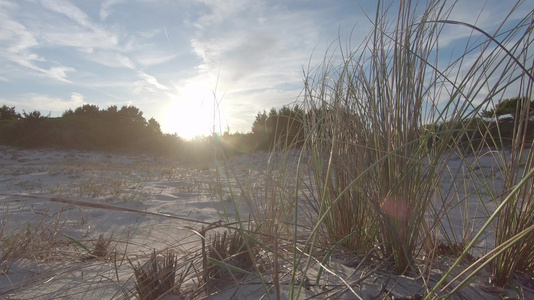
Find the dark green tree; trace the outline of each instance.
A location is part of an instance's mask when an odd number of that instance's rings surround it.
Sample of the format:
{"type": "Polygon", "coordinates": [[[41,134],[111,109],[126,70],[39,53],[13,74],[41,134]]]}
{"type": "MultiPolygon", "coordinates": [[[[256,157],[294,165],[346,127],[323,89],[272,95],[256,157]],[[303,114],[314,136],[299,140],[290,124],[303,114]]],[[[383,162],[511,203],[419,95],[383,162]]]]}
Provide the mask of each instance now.
{"type": "Polygon", "coordinates": [[[146,126],[147,123],[145,118],[143,116],[143,112],[138,109],[137,107],[129,105],[130,106],[124,106],[118,111],[118,115],[121,121],[124,121],[131,124],[146,126]]]}
{"type": "Polygon", "coordinates": [[[115,123],[119,122],[119,120],[118,107],[115,105],[111,105],[113,106],[109,106],[106,110],[102,110],[101,113],[101,118],[106,121],[111,123],[115,123]]]}
{"type": "Polygon", "coordinates": [[[22,118],[22,116],[18,113],[16,112],[15,107],[9,107],[5,105],[4,104],[1,108],[0,106],[0,120],[17,120],[22,118]]]}
{"type": "MultiPolygon", "coordinates": [[[[482,113],[482,117],[490,118],[495,117],[498,119],[501,116],[509,114],[515,119],[516,113],[521,112],[523,104],[528,101],[526,98],[520,97],[513,98],[505,99],[495,105],[495,108],[490,110],[484,110],[482,113]]],[[[530,101],[529,104],[530,105],[529,110],[529,116],[534,116],[534,101],[530,101]]]]}
{"type": "Polygon", "coordinates": [[[70,108],[66,110],[65,110],[62,115],[62,117],[71,117],[75,115],[73,110],[70,108]]]}
{"type": "Polygon", "coordinates": [[[268,130],[267,123],[268,116],[265,110],[262,112],[258,112],[253,123],[252,128],[252,136],[255,142],[254,143],[255,145],[251,147],[263,150],[268,150],[270,143],[268,139],[270,135],[268,130]]]}
{"type": "Polygon", "coordinates": [[[152,132],[158,134],[162,134],[161,128],[159,123],[153,118],[152,118],[148,120],[148,124],[147,126],[150,130],[152,132]]]}
{"type": "Polygon", "coordinates": [[[100,110],[98,106],[96,105],[90,104],[86,104],[82,106],[75,109],[74,114],[77,116],[81,116],[94,118],[98,118],[100,115],[100,110]]]}
{"type": "Polygon", "coordinates": [[[42,115],[39,111],[35,110],[33,111],[28,113],[24,111],[23,112],[23,119],[28,120],[34,120],[43,118],[47,118],[46,117],[42,115]]]}
{"type": "Polygon", "coordinates": [[[267,134],[266,125],[266,121],[268,117],[266,112],[265,109],[262,113],[258,112],[253,123],[252,128],[252,133],[258,135],[265,135],[267,134]]]}
{"type": "Polygon", "coordinates": [[[105,111],[106,113],[113,114],[117,114],[118,112],[118,107],[115,105],[111,105],[113,106],[109,106],[105,111]]]}
{"type": "Polygon", "coordinates": [[[258,113],[252,127],[252,132],[258,141],[262,149],[272,148],[275,144],[279,144],[284,147],[291,146],[297,146],[301,145],[304,137],[303,130],[303,119],[306,113],[297,104],[293,107],[284,106],[277,111],[275,108],[271,108],[268,114],[265,111],[258,113]]]}

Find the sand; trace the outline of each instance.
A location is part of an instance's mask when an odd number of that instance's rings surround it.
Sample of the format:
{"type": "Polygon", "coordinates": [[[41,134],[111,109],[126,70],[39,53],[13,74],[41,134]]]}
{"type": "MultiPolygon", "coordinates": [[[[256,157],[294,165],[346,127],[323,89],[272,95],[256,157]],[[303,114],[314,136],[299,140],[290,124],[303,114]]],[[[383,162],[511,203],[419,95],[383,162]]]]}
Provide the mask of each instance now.
{"type": "MultiPolygon", "coordinates": [[[[167,248],[177,255],[179,264],[199,260],[200,239],[199,234],[203,227],[217,227],[226,220],[234,220],[237,212],[244,216],[249,212],[239,192],[239,185],[247,185],[251,190],[263,184],[270,156],[264,152],[234,157],[226,163],[229,168],[217,163],[196,163],[139,155],[123,155],[77,151],[35,150],[21,150],[9,147],[0,147],[0,208],[3,220],[0,236],[5,244],[10,243],[16,251],[3,257],[0,273],[0,299],[135,299],[135,280],[132,267],[145,263],[153,252],[163,253],[167,248]],[[107,250],[100,258],[93,255],[99,238],[110,241],[107,250]],[[232,206],[231,196],[236,198],[237,207],[232,206]],[[227,178],[228,182],[220,182],[220,178],[227,178]],[[12,232],[22,233],[15,237],[12,232]]],[[[393,295],[397,297],[416,297],[423,293],[424,280],[435,282],[454,261],[455,257],[445,256],[436,259],[428,278],[421,278],[416,272],[397,277],[386,271],[392,266],[376,261],[364,261],[365,267],[354,269],[361,261],[352,261],[341,256],[331,258],[327,267],[332,273],[326,271],[320,284],[313,284],[319,265],[314,261],[308,275],[311,284],[301,291],[300,299],[327,297],[345,299],[387,299],[393,295]]],[[[457,206],[450,228],[458,234],[473,235],[482,225],[489,209],[495,209],[490,194],[484,205],[466,190],[464,199],[466,204],[457,206]],[[473,216],[468,223],[462,223],[462,214],[473,216]]],[[[446,187],[461,179],[462,168],[471,164],[483,177],[492,176],[495,192],[503,189],[499,166],[489,154],[479,159],[454,157],[448,163],[452,176],[443,176],[441,184],[446,187]]],[[[257,277],[248,276],[239,287],[224,286],[227,290],[217,293],[212,299],[257,299],[267,296],[257,277]]],[[[510,290],[495,290],[487,281],[488,272],[484,271],[471,285],[463,289],[457,296],[469,299],[500,299],[498,292],[513,296],[518,294],[510,290]]],[[[494,245],[491,235],[486,235],[472,252],[473,257],[480,256],[494,245]]],[[[281,265],[282,298],[289,298],[288,286],[290,275],[286,264],[281,265]]],[[[522,287],[526,298],[534,296],[533,287],[521,278],[515,283],[522,287]]],[[[197,285],[198,279],[192,278],[183,285],[182,290],[190,293],[197,285]]],[[[263,278],[268,283],[273,280],[267,273],[263,278]]],[[[276,298],[272,288],[268,297],[276,298]]],[[[170,294],[166,299],[175,299],[170,294]]],[[[193,294],[200,298],[203,294],[193,294]]]]}

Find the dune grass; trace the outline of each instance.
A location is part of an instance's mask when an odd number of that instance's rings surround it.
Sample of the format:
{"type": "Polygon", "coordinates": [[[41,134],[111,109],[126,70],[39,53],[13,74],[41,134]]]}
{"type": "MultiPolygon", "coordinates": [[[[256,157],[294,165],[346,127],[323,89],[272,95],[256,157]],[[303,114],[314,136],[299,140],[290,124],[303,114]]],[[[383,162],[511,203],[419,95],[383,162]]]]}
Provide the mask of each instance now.
{"type": "MultiPolygon", "coordinates": [[[[375,16],[368,16],[375,28],[358,47],[339,43],[336,53],[326,54],[324,64],[306,72],[303,101],[305,140],[299,154],[303,168],[294,169],[281,163],[273,163],[272,169],[292,177],[293,187],[288,189],[287,179],[271,184],[292,208],[278,215],[272,230],[289,233],[286,237],[294,240],[292,289],[289,298],[299,298],[305,281],[307,268],[311,267],[313,249],[318,243],[330,250],[322,254],[322,263],[326,264],[334,253],[342,249],[358,256],[364,256],[378,249],[378,259],[392,260],[396,273],[419,272],[416,261],[426,257],[434,257],[445,248],[459,258],[450,270],[451,273],[465,257],[470,257],[481,236],[495,235],[495,249],[506,244],[505,250],[483,259],[485,264],[492,262],[492,283],[503,288],[512,274],[532,270],[532,197],[527,171],[531,163],[530,148],[525,148],[530,105],[523,105],[516,115],[511,148],[491,148],[495,145],[508,145],[498,128],[490,128],[480,117],[482,110],[497,103],[509,93],[531,99],[532,85],[530,46],[531,14],[518,21],[504,19],[500,30],[490,34],[475,25],[450,20],[451,3],[431,1],[423,8],[411,2],[404,2],[396,7],[379,2],[375,16]],[[467,41],[464,52],[444,67],[440,57],[440,39],[445,27],[472,28],[472,38],[467,41]],[[494,152],[495,163],[505,177],[505,187],[496,187],[491,184],[492,179],[477,173],[477,159],[488,153],[494,152]],[[455,156],[460,158],[461,170],[451,171],[448,164],[455,156]],[[311,228],[304,236],[306,248],[297,246],[304,228],[311,228]],[[445,187],[440,183],[444,177],[452,177],[455,183],[445,187]],[[455,227],[458,217],[464,225],[460,233],[455,227]],[[516,186],[524,187],[511,197],[507,197],[516,186]],[[482,226],[476,218],[490,219],[482,226]],[[474,156],[475,162],[468,162],[468,155],[474,156]],[[475,33],[483,36],[475,41],[475,33]],[[488,194],[492,203],[486,204],[488,194]]],[[[440,285],[450,276],[448,271],[439,282],[428,283],[425,294],[430,298],[451,292],[440,285]]],[[[279,201],[273,197],[264,197],[256,207],[260,210],[279,201]]],[[[282,157],[294,151],[292,146],[274,150],[282,157]]],[[[265,222],[255,214],[255,222],[265,222]]]]}

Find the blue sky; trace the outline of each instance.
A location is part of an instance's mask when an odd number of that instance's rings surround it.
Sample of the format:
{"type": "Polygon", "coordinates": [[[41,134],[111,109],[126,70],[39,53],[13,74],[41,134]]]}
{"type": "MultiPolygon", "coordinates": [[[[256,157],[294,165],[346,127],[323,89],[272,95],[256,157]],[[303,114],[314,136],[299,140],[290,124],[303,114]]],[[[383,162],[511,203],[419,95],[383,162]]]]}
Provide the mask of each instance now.
{"type": "MultiPolygon", "coordinates": [[[[155,118],[161,125],[164,132],[189,138],[199,134],[209,134],[213,127],[215,98],[217,103],[217,123],[232,131],[249,132],[256,113],[296,101],[303,86],[303,69],[320,63],[328,46],[339,37],[346,39],[352,31],[352,44],[356,45],[369,31],[371,27],[361,9],[373,14],[375,1],[361,1],[359,7],[354,0],[295,0],[291,1],[265,0],[100,0],[0,0],[0,105],[16,106],[18,112],[36,110],[59,117],[64,110],[78,107],[86,103],[95,104],[104,109],[111,105],[134,105],[144,112],[145,119],[155,118]]],[[[460,0],[450,18],[476,24],[490,31],[495,30],[515,1],[499,1],[460,0]]],[[[444,32],[442,46],[454,49],[455,44],[470,35],[470,30],[456,28],[444,32]]],[[[532,0],[522,5],[528,10],[534,8],[532,0]]]]}

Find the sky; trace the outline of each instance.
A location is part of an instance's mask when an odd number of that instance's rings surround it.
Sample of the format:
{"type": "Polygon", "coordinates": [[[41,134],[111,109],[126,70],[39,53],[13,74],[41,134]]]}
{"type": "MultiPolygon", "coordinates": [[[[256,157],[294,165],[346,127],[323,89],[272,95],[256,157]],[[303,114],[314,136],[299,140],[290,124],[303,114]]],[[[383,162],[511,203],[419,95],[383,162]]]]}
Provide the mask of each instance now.
{"type": "MultiPolygon", "coordinates": [[[[39,110],[43,115],[60,116],[66,109],[74,109],[85,104],[96,104],[103,110],[112,105],[133,105],[139,108],[146,119],[153,118],[159,122],[163,132],[186,138],[210,134],[216,125],[216,131],[228,129],[232,132],[249,132],[257,112],[299,101],[306,70],[321,63],[327,51],[348,40],[356,46],[372,28],[364,13],[374,14],[376,1],[334,0],[170,0],[0,0],[0,105],[16,106],[17,112],[39,110]]],[[[458,0],[450,19],[474,23],[489,31],[494,30],[516,1],[487,0],[458,0]]],[[[470,30],[445,30],[442,46],[452,49],[469,35],[470,30]]],[[[532,0],[523,2],[523,11],[533,10],[534,4],[532,0]]]]}

